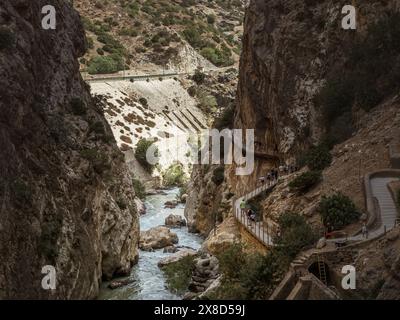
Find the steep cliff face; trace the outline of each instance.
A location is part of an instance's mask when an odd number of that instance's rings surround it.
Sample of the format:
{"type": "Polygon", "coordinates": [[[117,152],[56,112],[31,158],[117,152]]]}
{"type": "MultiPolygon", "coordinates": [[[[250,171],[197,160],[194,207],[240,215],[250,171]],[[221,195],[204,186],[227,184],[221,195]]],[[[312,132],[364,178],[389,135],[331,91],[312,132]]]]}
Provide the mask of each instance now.
{"type": "MultiPolygon", "coordinates": [[[[293,0],[284,2],[276,0],[265,1],[261,0],[251,0],[247,9],[245,22],[235,121],[235,128],[255,128],[256,147],[265,153],[279,156],[281,161],[293,161],[304,149],[319,141],[327,135],[327,128],[322,109],[317,99],[328,78],[335,72],[340,74],[354,67],[347,61],[358,40],[361,42],[369,27],[383,17],[385,13],[398,11],[398,1],[372,1],[364,2],[352,1],[356,9],[357,30],[342,30],[342,9],[349,1],[307,1],[293,0]]],[[[364,113],[362,105],[354,103],[353,108],[332,126],[334,131],[354,131],[364,113]],[[344,118],[348,119],[343,126],[340,122],[344,118]]],[[[263,171],[260,166],[266,166],[267,161],[256,157],[256,166],[253,176],[241,179],[233,176],[231,183],[238,191],[246,184],[254,185],[256,179],[263,171]]],[[[339,103],[335,112],[340,113],[341,106],[339,103]]],[[[270,165],[277,165],[276,161],[270,161],[270,165]]],[[[349,86],[359,82],[357,78],[349,86]]]]}
{"type": "MultiPolygon", "coordinates": [[[[338,89],[334,101],[333,114],[340,114],[328,128],[323,109],[318,99],[322,90],[334,75],[336,76],[332,91],[337,89],[337,83],[343,83],[352,90],[359,85],[367,93],[375,89],[382,92],[379,102],[374,105],[376,110],[382,110],[387,107],[385,103],[397,92],[381,90],[386,82],[397,83],[389,77],[389,72],[374,78],[375,71],[370,68],[371,65],[382,66],[381,61],[387,60],[381,50],[389,41],[391,30],[396,30],[396,26],[389,27],[389,23],[384,23],[374,30],[380,39],[387,37],[385,41],[379,42],[368,38],[370,27],[392,13],[399,12],[399,1],[351,1],[356,8],[357,30],[342,30],[342,9],[349,1],[313,1],[291,0],[283,2],[278,0],[251,0],[247,8],[244,25],[243,48],[241,59],[234,124],[233,128],[255,129],[256,147],[255,167],[252,175],[240,177],[235,174],[235,166],[226,167],[225,173],[227,187],[237,195],[253,189],[259,177],[264,175],[271,167],[275,167],[284,161],[293,162],[310,146],[319,142],[329,134],[340,136],[344,132],[341,142],[332,152],[335,163],[338,151],[346,147],[346,140],[353,136],[362,142],[370,140],[363,130],[377,118],[363,103],[371,97],[366,94],[350,101],[350,106],[345,113],[340,109],[348,102],[337,99],[350,92],[342,89],[343,93],[338,89]],[[351,60],[351,56],[362,56],[364,65],[357,65],[363,76],[345,82],[347,72],[355,67],[351,60]]],[[[363,159],[368,162],[374,152],[379,158],[386,147],[385,141],[380,150],[377,146],[362,151],[363,159]]],[[[343,184],[339,178],[333,183],[326,183],[324,190],[342,189],[343,184]]],[[[344,192],[352,196],[356,192],[348,192],[355,183],[349,181],[344,192]]],[[[388,63],[383,67],[396,71],[398,63],[388,63]]],[[[358,185],[356,200],[358,204],[362,203],[362,194],[358,185]]],[[[356,167],[359,160],[353,159],[349,164],[356,167]]],[[[384,135],[384,131],[378,128],[377,134],[384,135]]],[[[340,174],[342,180],[350,174],[340,174]]],[[[394,111],[396,107],[393,103],[389,109],[394,111]]],[[[393,50],[392,58],[399,53],[393,50]]],[[[372,168],[365,165],[365,170],[372,168]]],[[[284,204],[286,198],[282,196],[284,204]]]]}
{"type": "Polygon", "coordinates": [[[2,1],[0,5],[0,24],[3,37],[0,49],[0,283],[0,298],[92,298],[96,296],[102,278],[108,278],[116,274],[128,272],[137,258],[138,226],[138,216],[134,201],[134,192],[124,163],[123,156],[117,148],[111,132],[100,110],[90,96],[88,88],[81,79],[77,59],[85,53],[84,32],[78,15],[68,1],[56,0],[50,3],[56,7],[57,21],[57,30],[43,30],[41,26],[41,10],[47,1],[2,1]],[[57,272],[57,290],[43,290],[41,285],[42,277],[41,270],[44,265],[53,265],[57,272]]]}
{"type": "Polygon", "coordinates": [[[185,213],[188,223],[189,231],[207,236],[211,230],[225,218],[229,212],[231,205],[231,195],[225,183],[216,183],[214,176],[218,166],[206,166],[198,165],[194,168],[188,187],[189,193],[185,208],[185,213]]]}

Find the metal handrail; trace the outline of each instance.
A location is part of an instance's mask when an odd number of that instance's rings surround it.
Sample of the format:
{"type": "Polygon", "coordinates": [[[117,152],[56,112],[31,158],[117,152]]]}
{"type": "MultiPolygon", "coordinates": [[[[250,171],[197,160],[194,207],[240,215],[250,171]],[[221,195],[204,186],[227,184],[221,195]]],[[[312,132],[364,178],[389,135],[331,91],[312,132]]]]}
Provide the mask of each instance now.
{"type": "Polygon", "coordinates": [[[264,223],[263,221],[261,227],[261,222],[249,221],[248,217],[244,213],[240,208],[238,204],[238,200],[242,198],[247,201],[253,198],[261,193],[266,190],[271,189],[277,184],[277,180],[267,183],[252,190],[252,191],[244,193],[244,195],[238,197],[233,200],[234,211],[236,220],[243,225],[246,229],[251,234],[266,246],[272,246],[271,237],[269,234],[269,226],[267,223],[267,233],[265,232],[264,223]]]}

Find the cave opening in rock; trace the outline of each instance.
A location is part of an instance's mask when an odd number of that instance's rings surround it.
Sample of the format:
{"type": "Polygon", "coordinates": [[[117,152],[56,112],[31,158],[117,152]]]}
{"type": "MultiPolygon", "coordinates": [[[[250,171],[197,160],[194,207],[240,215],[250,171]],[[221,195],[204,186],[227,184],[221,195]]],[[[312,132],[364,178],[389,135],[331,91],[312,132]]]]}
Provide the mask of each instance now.
{"type": "MultiPolygon", "coordinates": [[[[321,272],[320,267],[318,262],[313,262],[308,269],[308,271],[314,275],[320,280],[323,282],[324,282],[322,278],[321,273],[322,273],[323,275],[323,271],[321,272]]],[[[331,278],[329,265],[324,262],[321,263],[323,263],[323,267],[321,264],[321,269],[324,268],[325,270],[326,279],[326,283],[328,286],[332,285],[332,280],[331,278]]]]}

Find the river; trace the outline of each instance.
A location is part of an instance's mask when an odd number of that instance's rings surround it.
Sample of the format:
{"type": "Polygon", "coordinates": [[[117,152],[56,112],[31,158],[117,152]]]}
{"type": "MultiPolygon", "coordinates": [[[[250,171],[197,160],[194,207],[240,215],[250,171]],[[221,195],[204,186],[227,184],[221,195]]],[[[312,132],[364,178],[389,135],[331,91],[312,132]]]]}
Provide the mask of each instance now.
{"type": "MultiPolygon", "coordinates": [[[[165,279],[163,273],[157,265],[158,261],[171,254],[167,253],[163,253],[163,248],[154,252],[140,251],[138,264],[133,267],[129,277],[133,280],[132,284],[113,290],[107,288],[109,282],[104,282],[100,291],[99,299],[114,300],[173,300],[181,299],[181,297],[171,292],[166,288],[165,279]]],[[[160,194],[148,196],[145,202],[147,213],[140,218],[140,229],[144,231],[156,226],[164,225],[164,220],[169,214],[184,215],[184,205],[180,204],[174,209],[164,209],[164,202],[175,200],[179,190],[177,188],[169,190],[165,190],[165,194],[160,194]]],[[[203,240],[197,235],[189,233],[186,227],[171,230],[179,236],[179,246],[187,246],[197,250],[199,249],[203,240]]]]}

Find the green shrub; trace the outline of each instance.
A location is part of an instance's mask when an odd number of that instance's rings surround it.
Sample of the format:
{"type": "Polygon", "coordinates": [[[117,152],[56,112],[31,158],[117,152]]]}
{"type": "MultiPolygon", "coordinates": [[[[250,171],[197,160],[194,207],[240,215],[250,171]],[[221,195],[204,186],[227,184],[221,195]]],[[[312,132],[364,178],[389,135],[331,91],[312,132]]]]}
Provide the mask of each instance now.
{"type": "Polygon", "coordinates": [[[205,77],[206,77],[205,73],[201,72],[200,70],[196,70],[194,75],[192,76],[192,80],[196,82],[196,84],[200,85],[200,84],[204,83],[205,77]]]}
{"type": "Polygon", "coordinates": [[[87,42],[87,48],[89,49],[93,49],[94,47],[94,42],[93,38],[89,37],[86,38],[87,42]]]}
{"type": "Polygon", "coordinates": [[[183,167],[180,163],[177,163],[173,164],[167,169],[163,175],[163,185],[166,186],[181,186],[186,182],[187,178],[184,172],[183,167]]]}
{"type": "Polygon", "coordinates": [[[222,166],[221,166],[217,168],[213,171],[212,181],[218,186],[222,184],[225,178],[225,168],[222,166]]]}
{"type": "Polygon", "coordinates": [[[308,171],[298,176],[289,183],[289,187],[291,191],[295,191],[301,193],[305,193],[321,181],[322,177],[322,175],[320,171],[308,171]]]}
{"type": "Polygon", "coordinates": [[[240,267],[245,264],[246,260],[245,247],[240,243],[234,243],[227,249],[223,251],[217,256],[219,261],[220,270],[226,278],[231,279],[236,279],[240,277],[242,271],[240,267]]]}
{"type": "Polygon", "coordinates": [[[127,36],[134,37],[138,36],[138,32],[135,29],[131,28],[124,28],[122,29],[117,33],[121,36],[127,36]]]}
{"type": "Polygon", "coordinates": [[[320,143],[320,144],[312,147],[303,155],[299,161],[299,166],[307,165],[310,169],[314,171],[323,170],[331,164],[332,160],[332,156],[329,149],[329,146],[324,143],[320,143]]]}
{"type": "Polygon", "coordinates": [[[215,15],[211,14],[210,13],[207,17],[207,23],[210,24],[214,24],[216,19],[215,15]]]}
{"type": "Polygon", "coordinates": [[[114,53],[118,55],[123,56],[126,54],[126,51],[122,44],[117,40],[113,38],[113,36],[105,32],[104,32],[99,35],[98,34],[97,40],[105,45],[108,49],[107,51],[111,53],[114,53]]]}
{"type": "Polygon", "coordinates": [[[166,277],[166,282],[169,289],[173,291],[177,294],[181,294],[185,293],[188,289],[194,267],[194,262],[195,256],[187,256],[175,262],[162,267],[162,271],[163,271],[166,277]]]}
{"type": "Polygon", "coordinates": [[[229,66],[233,64],[233,61],[231,57],[231,53],[230,49],[227,48],[223,50],[216,48],[209,47],[205,47],[200,52],[203,57],[210,61],[215,65],[220,67],[224,67],[229,66]]]}
{"type": "Polygon", "coordinates": [[[192,87],[189,87],[187,91],[188,91],[188,93],[191,97],[195,97],[197,92],[196,87],[194,86],[190,86],[192,87]]]}
{"type": "Polygon", "coordinates": [[[182,196],[186,194],[187,196],[188,192],[188,186],[187,184],[183,184],[179,189],[179,194],[178,192],[177,199],[178,201],[182,201],[182,196]]]}
{"type": "Polygon", "coordinates": [[[200,48],[203,43],[203,41],[201,36],[202,32],[201,30],[197,28],[198,27],[194,25],[185,29],[182,34],[183,34],[183,36],[189,43],[189,44],[195,48],[200,48]]]}
{"type": "Polygon", "coordinates": [[[214,95],[210,94],[205,90],[199,90],[198,94],[197,95],[197,100],[199,101],[199,105],[198,106],[204,113],[209,114],[213,113],[217,111],[218,104],[216,99],[214,95]]]}
{"type": "Polygon", "coordinates": [[[328,227],[329,226],[336,230],[343,228],[347,225],[357,221],[360,217],[360,213],[353,202],[350,198],[340,193],[337,193],[330,196],[323,196],[319,204],[318,210],[321,216],[324,225],[328,227]]]}
{"type": "Polygon", "coordinates": [[[283,277],[289,267],[290,263],[300,250],[316,241],[315,234],[304,218],[297,214],[293,213],[284,213],[279,220],[279,224],[281,232],[280,236],[274,239],[275,246],[264,256],[257,253],[249,253],[243,245],[239,243],[234,244],[229,248],[225,250],[217,256],[220,264],[220,269],[224,276],[221,282],[221,286],[213,293],[206,298],[213,299],[267,299],[283,277]]]}
{"type": "Polygon", "coordinates": [[[9,28],[2,26],[0,28],[0,50],[3,50],[11,48],[15,45],[16,39],[15,35],[9,28]]]}
{"type": "Polygon", "coordinates": [[[220,130],[227,128],[232,128],[234,119],[234,113],[235,111],[233,107],[229,107],[224,109],[221,115],[217,118],[216,119],[214,123],[214,127],[220,130]]]}
{"type": "Polygon", "coordinates": [[[280,235],[277,236],[274,242],[277,246],[277,250],[283,251],[285,256],[288,260],[288,263],[305,247],[312,244],[317,240],[317,236],[312,229],[303,216],[293,212],[286,212],[280,216],[278,221],[280,228],[280,235]]]}
{"type": "Polygon", "coordinates": [[[87,108],[86,104],[81,98],[77,97],[71,99],[70,104],[73,114],[79,116],[85,115],[87,112],[87,108]]]}
{"type": "Polygon", "coordinates": [[[125,69],[123,58],[120,55],[116,54],[112,54],[108,56],[97,56],[90,60],[88,64],[88,70],[89,74],[101,74],[114,73],[125,69]]]}
{"type": "Polygon", "coordinates": [[[146,196],[146,191],[144,186],[140,180],[134,178],[132,181],[133,186],[135,193],[135,194],[139,199],[144,200],[146,196]]]}
{"type": "MultiPolygon", "coordinates": [[[[135,156],[137,160],[147,172],[151,174],[153,172],[155,165],[151,164],[147,161],[146,154],[148,149],[153,145],[154,141],[143,138],[138,141],[135,151],[135,156]]],[[[156,150],[155,155],[159,154],[158,153],[158,150],[156,150]]]]}

